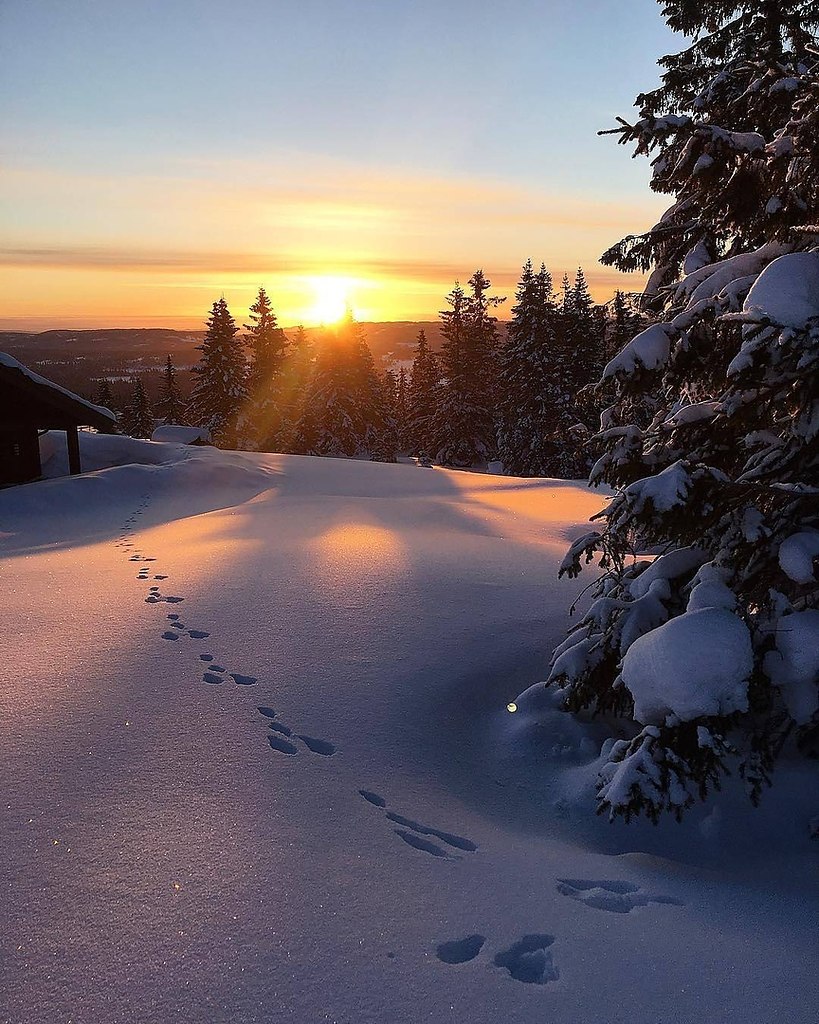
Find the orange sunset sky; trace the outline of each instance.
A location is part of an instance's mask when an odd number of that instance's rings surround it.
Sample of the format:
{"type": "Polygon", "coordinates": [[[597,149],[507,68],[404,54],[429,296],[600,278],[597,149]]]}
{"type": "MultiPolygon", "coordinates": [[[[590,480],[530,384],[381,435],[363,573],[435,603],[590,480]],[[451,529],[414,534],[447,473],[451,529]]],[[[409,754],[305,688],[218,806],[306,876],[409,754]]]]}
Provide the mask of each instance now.
{"type": "Polygon", "coordinates": [[[667,203],[647,190],[648,166],[595,131],[612,125],[615,113],[629,114],[634,95],[656,79],[655,55],[674,45],[650,0],[639,0],[615,18],[608,4],[514,1],[506,30],[498,32],[491,8],[464,22],[466,4],[373,5],[238,3],[244,19],[208,19],[209,2],[97,4],[81,0],[70,8],[10,2],[0,9],[0,86],[8,100],[0,153],[0,327],[11,329],[153,326],[200,328],[212,300],[223,293],[240,321],[260,284],[268,289],[282,324],[321,322],[347,303],[360,320],[433,320],[453,282],[482,266],[499,294],[512,296],[523,260],[545,261],[557,279],[583,265],[596,300],[609,299],[615,288],[638,289],[642,279],[618,274],[596,263],[601,252],[623,235],[648,228],[667,203]],[[579,71],[580,48],[606,56],[579,71]]]}

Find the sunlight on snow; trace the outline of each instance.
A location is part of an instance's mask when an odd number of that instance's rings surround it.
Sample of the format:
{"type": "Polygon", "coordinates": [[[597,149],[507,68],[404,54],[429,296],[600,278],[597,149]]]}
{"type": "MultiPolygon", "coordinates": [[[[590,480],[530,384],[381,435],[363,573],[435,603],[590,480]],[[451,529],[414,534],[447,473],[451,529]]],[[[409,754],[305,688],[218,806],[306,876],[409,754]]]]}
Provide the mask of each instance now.
{"type": "Polygon", "coordinates": [[[374,566],[388,566],[392,569],[406,567],[408,563],[405,548],[397,534],[381,526],[359,522],[346,522],[333,527],[318,538],[317,543],[323,560],[333,564],[337,573],[339,564],[345,565],[347,576],[359,576],[363,569],[374,566]]]}

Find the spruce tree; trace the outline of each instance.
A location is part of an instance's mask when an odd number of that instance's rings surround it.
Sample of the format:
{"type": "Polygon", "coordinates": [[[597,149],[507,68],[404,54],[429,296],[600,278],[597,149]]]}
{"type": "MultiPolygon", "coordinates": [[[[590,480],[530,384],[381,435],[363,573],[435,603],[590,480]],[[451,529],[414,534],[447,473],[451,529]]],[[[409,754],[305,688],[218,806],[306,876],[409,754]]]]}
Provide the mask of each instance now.
{"type": "Polygon", "coordinates": [[[505,345],[500,358],[500,393],[498,431],[498,456],[507,474],[522,476],[555,475],[553,436],[558,419],[554,398],[555,374],[550,358],[554,353],[554,306],[551,277],[544,264],[537,275],[529,259],[523,267],[505,345]]]}
{"type": "MultiPolygon", "coordinates": [[[[93,399],[93,403],[117,414],[119,421],[120,415],[120,411],[117,407],[108,378],[104,377],[97,380],[97,387],[93,399]]],[[[107,433],[119,433],[119,422],[116,425],[112,425],[103,432],[107,433]]]]}
{"type": "Polygon", "coordinates": [[[144,387],[141,377],[137,376],[132,380],[131,396],[129,404],[123,412],[121,419],[121,428],[123,433],[135,438],[146,439],[150,438],[153,432],[155,423],[153,414],[144,387]]]}
{"type": "Polygon", "coordinates": [[[437,356],[430,349],[423,328],[418,335],[416,349],[407,390],[406,433],[405,443],[410,454],[417,456],[424,455],[431,456],[435,450],[434,438],[432,433],[441,380],[441,368],[437,356]]]}
{"type": "Polygon", "coordinates": [[[407,444],[408,397],[408,380],[405,368],[401,366],[399,370],[396,394],[395,413],[398,447],[398,451],[405,451],[407,444]]]}
{"type": "Polygon", "coordinates": [[[178,385],[175,368],[170,354],[168,354],[161,380],[159,400],[157,406],[157,413],[163,424],[172,424],[185,425],[187,421],[186,405],[178,385]]]}
{"type": "Polygon", "coordinates": [[[250,324],[245,325],[251,355],[247,381],[248,398],[243,417],[242,430],[247,446],[260,451],[265,442],[279,434],[282,428],[283,398],[281,391],[281,375],[287,354],[288,341],[284,331],[280,328],[269,298],[263,286],[249,312],[250,324]]]}
{"type": "Polygon", "coordinates": [[[278,396],[280,413],[276,427],[268,436],[260,441],[263,451],[292,452],[297,426],[303,414],[306,396],[313,374],[316,355],[315,346],[303,326],[299,326],[285,356],[278,384],[278,396]]]}
{"type": "Polygon", "coordinates": [[[599,411],[589,389],[598,381],[603,368],[603,334],[599,317],[595,313],[595,309],[582,268],[578,268],[572,290],[570,332],[569,345],[573,352],[574,380],[578,395],[578,419],[588,427],[596,429],[598,425],[599,411]]]}
{"type": "Polygon", "coordinates": [[[313,376],[305,395],[302,414],[294,432],[292,450],[300,454],[349,457],[370,457],[375,455],[389,461],[390,453],[384,449],[388,443],[385,438],[391,426],[382,385],[359,324],[349,314],[337,328],[328,329],[317,356],[313,376]]]}
{"type": "Polygon", "coordinates": [[[444,379],[432,427],[433,436],[437,446],[436,459],[444,465],[469,466],[493,459],[496,452],[495,410],[498,351],[497,319],[490,312],[504,299],[488,295],[491,283],[479,268],[469,280],[470,292],[466,294],[458,283],[446,299],[450,308],[441,312],[443,337],[442,366],[444,379]]]}
{"type": "Polygon", "coordinates": [[[94,404],[98,405],[109,410],[114,411],[114,399],[108,378],[102,377],[97,382],[97,386],[94,397],[94,404]]]}
{"type": "Polygon", "coordinates": [[[214,303],[207,324],[207,333],[199,349],[202,353],[199,364],[194,369],[195,381],[189,405],[189,414],[196,425],[208,428],[215,444],[229,449],[237,445],[237,429],[240,413],[247,400],[245,359],[240,342],[236,338],[237,328],[223,296],[214,303]]]}
{"type": "Polygon", "coordinates": [[[683,53],[663,58],[663,86],[638,98],[640,119],[620,122],[620,141],[653,158],[653,189],[674,199],[660,223],[642,236],[630,236],[604,254],[603,261],[624,270],[652,270],[645,295],[662,319],[636,335],[608,364],[603,375],[616,391],[597,438],[604,448],[591,476],[615,489],[614,498],[598,516],[601,528],[574,543],[561,570],[571,576],[598,554],[602,571],[593,606],[555,653],[550,681],[564,687],[566,706],[634,718],[633,737],[616,741],[599,777],[599,807],[613,816],[681,814],[715,787],[733,763],[757,802],[786,740],[807,744],[819,729],[819,620],[816,560],[819,555],[817,408],[819,348],[819,80],[812,52],[819,14],[815,2],[721,2],[704,6],[689,1],[663,3],[669,25],[694,37],[683,53]]]}

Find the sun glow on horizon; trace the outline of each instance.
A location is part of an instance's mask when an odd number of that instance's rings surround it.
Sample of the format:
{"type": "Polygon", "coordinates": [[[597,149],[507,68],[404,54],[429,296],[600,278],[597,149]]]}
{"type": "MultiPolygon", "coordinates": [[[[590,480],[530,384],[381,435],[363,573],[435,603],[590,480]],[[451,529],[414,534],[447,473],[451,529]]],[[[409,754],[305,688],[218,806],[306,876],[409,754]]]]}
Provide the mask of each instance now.
{"type": "Polygon", "coordinates": [[[313,304],[305,311],[305,321],[312,325],[332,325],[341,321],[349,310],[353,311],[352,302],[352,288],[356,283],[353,279],[334,275],[321,275],[308,278],[308,282],[313,295],[313,304]]]}

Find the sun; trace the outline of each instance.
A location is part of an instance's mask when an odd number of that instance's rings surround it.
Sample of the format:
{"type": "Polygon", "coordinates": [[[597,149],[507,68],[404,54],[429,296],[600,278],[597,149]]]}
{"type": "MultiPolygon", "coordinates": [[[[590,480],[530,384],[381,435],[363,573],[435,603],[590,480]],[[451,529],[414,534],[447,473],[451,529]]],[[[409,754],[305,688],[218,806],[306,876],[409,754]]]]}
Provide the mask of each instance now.
{"type": "Polygon", "coordinates": [[[313,293],[313,304],[306,312],[305,318],[311,323],[327,325],[334,324],[342,320],[350,307],[350,280],[346,278],[332,275],[323,275],[310,278],[309,283],[313,293]]]}

